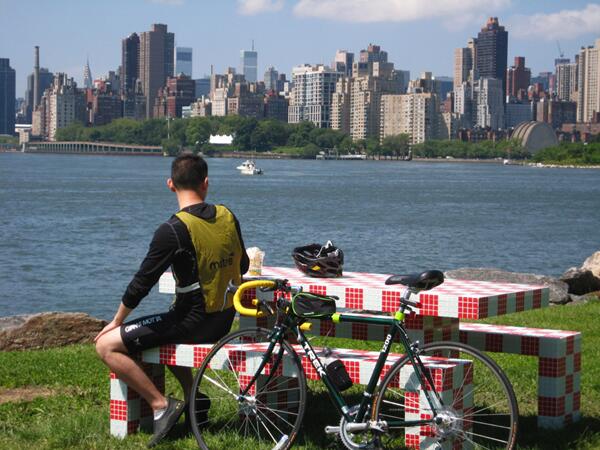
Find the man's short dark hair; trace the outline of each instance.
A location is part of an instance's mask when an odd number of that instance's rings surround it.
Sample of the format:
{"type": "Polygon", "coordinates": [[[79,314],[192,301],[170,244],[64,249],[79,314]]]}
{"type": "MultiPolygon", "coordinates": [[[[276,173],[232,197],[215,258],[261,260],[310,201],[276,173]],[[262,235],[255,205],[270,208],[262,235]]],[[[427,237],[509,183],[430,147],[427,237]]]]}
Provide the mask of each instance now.
{"type": "Polygon", "coordinates": [[[177,157],[173,162],[171,168],[171,178],[175,187],[180,190],[190,190],[197,191],[208,175],[208,169],[207,164],[201,156],[190,154],[185,154],[177,157]]]}

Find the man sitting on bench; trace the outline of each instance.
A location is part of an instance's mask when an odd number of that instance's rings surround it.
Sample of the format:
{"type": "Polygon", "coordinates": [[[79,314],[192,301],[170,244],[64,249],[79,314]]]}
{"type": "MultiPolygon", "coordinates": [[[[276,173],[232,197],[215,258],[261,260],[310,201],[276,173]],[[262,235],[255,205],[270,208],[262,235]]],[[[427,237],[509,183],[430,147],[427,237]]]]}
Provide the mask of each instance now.
{"type": "MultiPolygon", "coordinates": [[[[171,177],[167,181],[168,188],[176,194],[180,211],[156,229],[146,257],[127,288],[114,318],[95,338],[97,352],[106,365],[121,379],[142,396],[154,411],[154,433],[148,447],[156,445],[169,431],[178,420],[185,408],[185,403],[162,394],[131,356],[141,351],[166,344],[197,343],[214,343],[229,332],[235,315],[231,295],[225,295],[230,279],[238,286],[241,282],[241,275],[247,271],[249,264],[238,221],[232,212],[222,205],[205,203],[208,188],[207,165],[202,157],[187,154],[174,159],[171,169],[171,177]],[[170,265],[177,283],[175,300],[168,312],[142,317],[124,324],[127,316],[148,293],[170,265]]],[[[168,366],[182,385],[186,404],[189,400],[193,380],[191,368],[168,366]]]]}

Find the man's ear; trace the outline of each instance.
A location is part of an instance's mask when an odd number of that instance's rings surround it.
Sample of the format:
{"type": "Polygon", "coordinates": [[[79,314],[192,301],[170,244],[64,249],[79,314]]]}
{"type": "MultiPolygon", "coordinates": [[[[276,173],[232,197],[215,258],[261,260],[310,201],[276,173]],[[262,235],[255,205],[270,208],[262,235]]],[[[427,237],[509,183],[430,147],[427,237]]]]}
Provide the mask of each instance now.
{"type": "Polygon", "coordinates": [[[168,178],[166,182],[167,186],[172,192],[176,192],[176,188],[174,184],[172,179],[170,178],[168,178]]]}

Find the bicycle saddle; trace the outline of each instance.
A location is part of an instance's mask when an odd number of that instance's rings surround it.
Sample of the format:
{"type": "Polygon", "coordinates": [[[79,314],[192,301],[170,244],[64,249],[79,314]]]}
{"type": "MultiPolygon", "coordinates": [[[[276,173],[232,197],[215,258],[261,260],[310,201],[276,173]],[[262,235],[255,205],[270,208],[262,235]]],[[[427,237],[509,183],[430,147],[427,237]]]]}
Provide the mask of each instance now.
{"type": "Polygon", "coordinates": [[[418,291],[424,291],[429,290],[443,283],[444,281],[444,275],[441,271],[435,270],[429,270],[421,273],[401,275],[393,275],[388,278],[385,283],[386,285],[401,284],[418,291]]]}

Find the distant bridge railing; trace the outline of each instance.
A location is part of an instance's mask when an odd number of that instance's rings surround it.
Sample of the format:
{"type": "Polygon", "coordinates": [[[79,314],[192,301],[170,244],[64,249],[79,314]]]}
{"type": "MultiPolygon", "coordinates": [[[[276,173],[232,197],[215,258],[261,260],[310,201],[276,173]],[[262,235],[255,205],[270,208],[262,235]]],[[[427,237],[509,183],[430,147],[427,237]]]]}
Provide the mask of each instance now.
{"type": "Polygon", "coordinates": [[[88,154],[111,155],[150,155],[163,156],[163,149],[159,146],[149,146],[125,144],[102,142],[57,141],[55,142],[29,142],[24,144],[23,150],[27,153],[46,153],[69,154],[88,154]]]}

